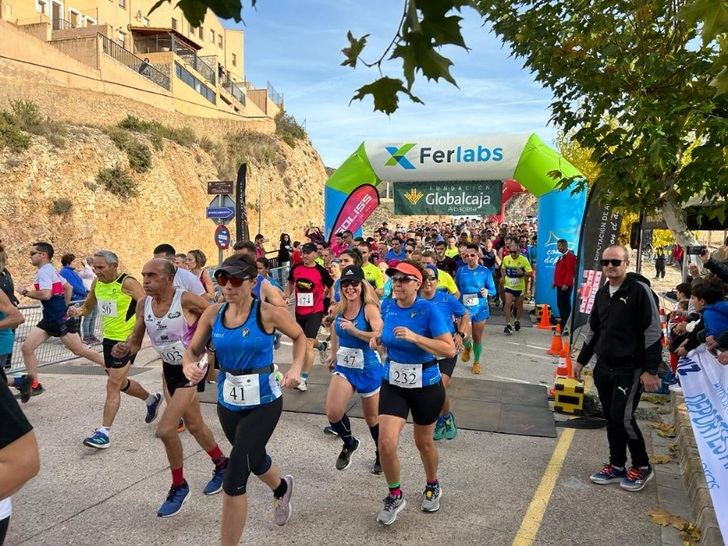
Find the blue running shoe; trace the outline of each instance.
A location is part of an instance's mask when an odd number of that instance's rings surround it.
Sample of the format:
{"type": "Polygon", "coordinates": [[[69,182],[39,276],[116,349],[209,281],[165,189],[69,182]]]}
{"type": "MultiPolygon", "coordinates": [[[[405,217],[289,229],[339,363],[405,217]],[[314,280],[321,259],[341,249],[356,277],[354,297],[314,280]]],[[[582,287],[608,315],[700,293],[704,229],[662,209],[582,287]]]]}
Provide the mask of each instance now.
{"type": "Polygon", "coordinates": [[[218,493],[222,490],[224,477],[228,462],[227,457],[224,462],[214,468],[212,477],[203,490],[204,495],[214,495],[218,493]]]}
{"type": "Polygon", "coordinates": [[[439,416],[437,420],[435,428],[433,434],[433,439],[436,441],[442,440],[445,436],[445,419],[443,416],[439,416]]]}
{"type": "Polygon", "coordinates": [[[110,447],[110,440],[107,434],[104,433],[97,429],[92,435],[84,440],[83,444],[88,447],[92,447],[98,449],[106,449],[110,447]]]}
{"type": "Polygon", "coordinates": [[[605,464],[599,472],[593,473],[590,477],[591,481],[600,485],[604,485],[612,483],[621,482],[627,475],[625,468],[619,468],[610,464],[605,464]]]}
{"type": "Polygon", "coordinates": [[[454,416],[452,413],[449,413],[444,422],[444,435],[447,440],[453,440],[457,435],[457,428],[454,416]]]}
{"type": "Polygon", "coordinates": [[[643,490],[648,481],[654,477],[654,472],[651,466],[638,467],[631,467],[627,472],[625,477],[621,480],[620,485],[622,489],[635,492],[643,490]]]}
{"type": "Polygon", "coordinates": [[[159,407],[162,401],[162,397],[160,393],[156,393],[154,396],[155,400],[151,404],[147,404],[147,413],[145,419],[145,423],[151,423],[157,416],[159,407]]]}
{"type": "Polygon", "coordinates": [[[166,501],[162,505],[157,513],[158,517],[171,517],[177,514],[181,510],[182,506],[189,496],[190,492],[190,488],[185,481],[182,485],[175,487],[174,486],[170,488],[166,501]]]}

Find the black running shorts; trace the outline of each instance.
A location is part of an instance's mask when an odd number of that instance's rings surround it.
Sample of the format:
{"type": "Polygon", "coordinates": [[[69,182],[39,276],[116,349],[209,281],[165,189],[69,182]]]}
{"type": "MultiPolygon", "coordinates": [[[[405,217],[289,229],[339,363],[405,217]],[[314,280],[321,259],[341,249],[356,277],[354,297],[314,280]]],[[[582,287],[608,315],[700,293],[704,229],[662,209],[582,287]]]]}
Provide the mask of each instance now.
{"type": "Polygon", "coordinates": [[[382,385],[379,396],[379,414],[397,416],[406,420],[411,409],[413,422],[418,425],[430,425],[437,420],[445,400],[446,394],[442,381],[436,384],[416,389],[410,389],[393,386],[385,381],[382,385]]]}
{"type": "Polygon", "coordinates": [[[302,328],[306,338],[310,339],[314,339],[316,338],[323,319],[323,313],[319,312],[306,315],[295,314],[296,321],[302,328]]]}

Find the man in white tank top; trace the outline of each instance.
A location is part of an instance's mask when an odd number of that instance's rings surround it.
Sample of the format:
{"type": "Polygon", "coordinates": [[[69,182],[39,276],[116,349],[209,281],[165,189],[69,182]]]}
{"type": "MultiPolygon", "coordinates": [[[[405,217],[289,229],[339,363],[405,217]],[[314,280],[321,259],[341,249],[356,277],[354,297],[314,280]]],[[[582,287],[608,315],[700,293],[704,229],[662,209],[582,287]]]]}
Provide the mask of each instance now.
{"type": "MultiPolygon", "coordinates": [[[[172,263],[163,259],[153,259],[145,264],[142,271],[143,287],[147,296],[137,303],[137,320],[131,336],[123,343],[117,344],[114,349],[119,355],[139,352],[145,331],[162,359],[164,385],[167,396],[167,405],[158,423],[157,435],[164,443],[172,474],[172,486],[165,501],[157,513],[158,517],[170,517],[177,514],[189,496],[190,490],[183,473],[183,452],[177,429],[179,420],[183,418],[188,431],[193,435],[198,443],[208,454],[215,465],[212,478],[203,489],[204,494],[213,495],[221,491],[227,460],[216,443],[211,431],[203,420],[197,395],[198,386],[189,382],[182,372],[182,357],[195,329],[200,316],[209,305],[205,298],[175,287],[173,283],[175,275],[175,269],[172,263]]],[[[204,381],[199,385],[204,389],[204,381]]]]}

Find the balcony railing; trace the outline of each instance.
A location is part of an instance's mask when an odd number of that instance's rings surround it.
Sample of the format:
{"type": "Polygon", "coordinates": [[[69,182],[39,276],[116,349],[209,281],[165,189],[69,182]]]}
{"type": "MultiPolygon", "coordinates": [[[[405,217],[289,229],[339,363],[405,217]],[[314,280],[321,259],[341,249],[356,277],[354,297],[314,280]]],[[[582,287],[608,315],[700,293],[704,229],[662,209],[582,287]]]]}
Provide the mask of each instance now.
{"type": "Polygon", "coordinates": [[[214,61],[211,67],[207,60],[208,57],[199,57],[195,50],[186,45],[180,40],[176,39],[174,35],[170,33],[161,33],[156,35],[146,36],[134,36],[134,44],[136,53],[142,55],[146,53],[167,52],[171,51],[202,76],[206,80],[216,86],[216,71],[214,61]]]}
{"type": "Polygon", "coordinates": [[[268,95],[272,102],[281,107],[282,107],[284,101],[283,94],[276,91],[269,81],[267,81],[267,87],[268,95]]]}
{"type": "Polygon", "coordinates": [[[223,88],[237,100],[241,104],[245,107],[246,103],[245,86],[244,82],[235,82],[229,79],[226,74],[222,76],[220,81],[223,88]]]}
{"type": "Polygon", "coordinates": [[[169,75],[162,72],[147,61],[143,60],[135,55],[130,51],[124,48],[101,33],[97,33],[102,42],[103,52],[146,78],[167,90],[171,90],[170,79],[169,75]]]}
{"type": "Polygon", "coordinates": [[[63,19],[57,18],[52,20],[52,30],[57,31],[62,30],[66,30],[76,28],[72,23],[63,19]]]}

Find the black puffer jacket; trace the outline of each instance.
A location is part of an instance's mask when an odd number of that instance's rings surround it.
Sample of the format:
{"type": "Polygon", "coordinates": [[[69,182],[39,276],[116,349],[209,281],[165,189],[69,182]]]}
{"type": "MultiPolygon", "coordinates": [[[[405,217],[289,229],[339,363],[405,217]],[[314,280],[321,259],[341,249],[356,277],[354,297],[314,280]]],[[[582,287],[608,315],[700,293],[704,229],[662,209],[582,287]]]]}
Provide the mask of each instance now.
{"type": "Polygon", "coordinates": [[[656,373],[662,358],[661,340],[662,336],[657,297],[651,289],[649,280],[637,273],[628,273],[626,279],[611,298],[608,283],[601,287],[596,295],[589,321],[591,332],[577,359],[579,363],[586,365],[595,353],[598,357],[598,365],[605,365],[614,368],[635,368],[656,373]]]}

